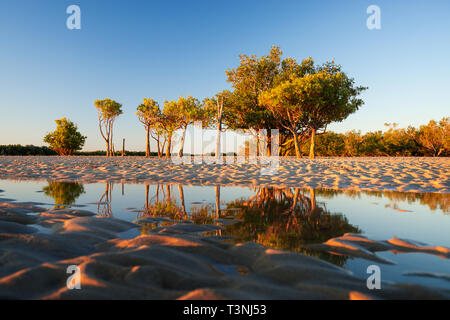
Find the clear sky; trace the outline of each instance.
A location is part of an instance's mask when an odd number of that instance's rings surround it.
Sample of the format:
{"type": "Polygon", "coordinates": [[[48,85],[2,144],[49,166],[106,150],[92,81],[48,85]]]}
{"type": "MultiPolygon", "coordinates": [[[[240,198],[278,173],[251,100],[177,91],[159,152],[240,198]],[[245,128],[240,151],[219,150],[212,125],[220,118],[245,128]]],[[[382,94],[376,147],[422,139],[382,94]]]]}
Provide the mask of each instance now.
{"type": "Polygon", "coordinates": [[[370,88],[362,95],[366,105],[343,122],[332,125],[330,129],[341,132],[357,129],[363,132],[382,129],[385,122],[397,122],[402,126],[423,124],[450,115],[450,1],[390,1],[372,0],[325,1],[203,0],[166,1],[38,0],[0,0],[0,144],[26,144],[43,145],[43,136],[55,128],[54,120],[65,116],[75,122],[83,134],[88,136],[84,150],[105,149],[98,130],[97,113],[93,103],[96,99],[111,98],[123,104],[124,114],[119,117],[115,127],[116,149],[121,145],[121,139],[126,137],[128,150],[145,150],[145,131],[133,112],[144,97],[151,97],[161,102],[189,94],[201,100],[231,86],[226,81],[225,69],[237,67],[240,53],[266,55],[272,45],[279,45],[285,55],[300,60],[311,55],[318,63],[334,58],[357,83],[370,88]],[[366,26],[366,8],[373,3],[381,8],[381,30],[369,30],[366,26]],[[81,7],[81,30],[68,30],[66,8],[73,3],[81,7]]]}

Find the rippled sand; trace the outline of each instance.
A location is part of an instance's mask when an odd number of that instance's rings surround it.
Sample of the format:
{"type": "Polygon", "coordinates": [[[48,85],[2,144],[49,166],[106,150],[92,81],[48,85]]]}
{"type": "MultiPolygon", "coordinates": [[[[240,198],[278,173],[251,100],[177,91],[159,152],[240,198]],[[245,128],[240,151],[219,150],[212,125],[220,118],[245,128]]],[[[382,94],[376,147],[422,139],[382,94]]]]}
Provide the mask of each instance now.
{"type": "Polygon", "coordinates": [[[4,156],[0,158],[0,179],[80,181],[87,182],[168,183],[198,184],[251,185],[290,187],[307,187],[341,189],[417,192],[429,192],[450,193],[450,158],[386,158],[382,157],[372,158],[319,158],[314,160],[289,158],[280,158],[279,164],[271,174],[265,174],[261,170],[269,165],[248,161],[241,163],[234,163],[234,157],[226,159],[230,162],[223,164],[205,163],[208,161],[212,162],[212,158],[205,158],[202,164],[178,164],[171,160],[152,158],[148,159],[141,157],[47,157],[27,156],[23,157],[4,156]]]}
{"type": "Polygon", "coordinates": [[[407,252],[417,252],[435,255],[444,259],[450,259],[450,248],[439,246],[428,246],[424,244],[405,239],[395,238],[383,241],[378,241],[372,240],[363,235],[347,233],[340,237],[331,239],[321,244],[317,244],[305,245],[306,248],[339,254],[348,255],[354,257],[358,257],[377,262],[388,264],[394,264],[393,262],[382,257],[376,254],[376,252],[383,251],[391,251],[396,253],[407,252]]]}
{"type": "MultiPolygon", "coordinates": [[[[232,244],[222,241],[219,236],[206,236],[202,232],[220,229],[217,225],[199,225],[180,223],[154,229],[142,235],[132,232],[139,225],[112,218],[98,218],[89,211],[69,209],[58,209],[50,210],[38,207],[35,203],[0,202],[0,299],[267,299],[450,299],[450,290],[432,289],[417,285],[382,283],[382,290],[368,290],[365,279],[358,278],[346,270],[321,260],[305,255],[264,248],[253,243],[232,244]],[[66,269],[71,265],[77,265],[80,269],[81,290],[69,290],[65,284],[69,276],[66,269]],[[42,227],[50,228],[44,233],[42,227]]],[[[449,256],[449,248],[429,248],[402,241],[376,242],[360,236],[348,234],[341,238],[324,244],[316,249],[333,250],[353,256],[370,255],[379,250],[409,250],[449,256]]]]}

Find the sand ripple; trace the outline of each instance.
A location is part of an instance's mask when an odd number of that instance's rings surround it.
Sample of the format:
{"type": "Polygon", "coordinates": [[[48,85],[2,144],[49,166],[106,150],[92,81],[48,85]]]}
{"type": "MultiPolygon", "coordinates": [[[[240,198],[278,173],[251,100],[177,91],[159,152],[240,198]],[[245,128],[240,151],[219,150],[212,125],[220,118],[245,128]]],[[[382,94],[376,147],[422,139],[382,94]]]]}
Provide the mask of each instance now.
{"type": "Polygon", "coordinates": [[[118,157],[114,158],[98,157],[70,157],[0,156],[0,179],[74,181],[84,182],[145,183],[174,183],[193,184],[251,185],[289,187],[304,187],[342,189],[417,192],[429,192],[450,193],[450,158],[382,158],[321,158],[313,160],[289,158],[281,158],[277,169],[273,175],[263,175],[261,169],[269,165],[258,163],[233,163],[219,164],[208,164],[212,159],[206,158],[202,164],[177,164],[170,160],[153,158],[148,159],[141,157],[118,157]]]}
{"type": "MultiPolygon", "coordinates": [[[[50,210],[28,205],[0,203],[0,217],[10,217],[0,223],[0,298],[5,299],[232,299],[423,299],[450,299],[450,290],[430,289],[417,285],[383,283],[383,290],[372,291],[367,289],[366,280],[354,276],[348,271],[324,261],[305,255],[264,248],[254,243],[231,244],[220,240],[216,237],[206,237],[202,232],[218,230],[216,225],[176,224],[166,228],[158,228],[132,239],[121,239],[119,235],[137,227],[139,225],[112,218],[98,218],[88,211],[70,209],[50,210]],[[66,287],[67,269],[71,265],[77,265],[81,271],[81,290],[70,290],[66,287]],[[46,226],[51,228],[48,233],[39,232],[34,226],[46,226]],[[33,221],[24,219],[29,214],[37,218],[33,221]]],[[[350,234],[324,245],[335,250],[343,249],[370,255],[372,251],[389,249],[404,250],[416,250],[448,256],[449,252],[438,248],[423,248],[411,242],[376,242],[360,236],[350,234]]]]}

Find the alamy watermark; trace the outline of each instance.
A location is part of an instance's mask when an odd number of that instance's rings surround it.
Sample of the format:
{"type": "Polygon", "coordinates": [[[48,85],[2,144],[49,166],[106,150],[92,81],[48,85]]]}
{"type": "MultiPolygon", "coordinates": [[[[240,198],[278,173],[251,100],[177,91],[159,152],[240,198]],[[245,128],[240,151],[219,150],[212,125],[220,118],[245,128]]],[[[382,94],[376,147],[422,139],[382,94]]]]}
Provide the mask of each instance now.
{"type": "Polygon", "coordinates": [[[81,10],[79,6],[77,5],[71,5],[67,7],[66,12],[66,13],[70,15],[67,19],[66,21],[66,25],[69,30],[75,30],[73,29],[80,30],[81,28],[81,10]]]}
{"type": "Polygon", "coordinates": [[[366,23],[366,25],[369,30],[380,30],[381,28],[381,10],[379,6],[375,5],[371,5],[366,9],[366,13],[371,15],[367,18],[366,23]]]}
{"type": "Polygon", "coordinates": [[[377,289],[381,289],[381,270],[379,266],[377,265],[370,265],[369,267],[368,265],[366,272],[371,275],[367,278],[366,284],[368,289],[370,290],[377,289]]]}
{"type": "MultiPolygon", "coordinates": [[[[66,8],[66,13],[70,15],[66,21],[66,25],[69,30],[81,30],[81,8],[77,5],[71,5],[66,8]]],[[[369,30],[381,30],[381,8],[377,5],[371,5],[366,8],[366,13],[370,15],[366,21],[366,25],[369,30]]]]}
{"type": "Polygon", "coordinates": [[[66,285],[69,290],[77,289],[81,289],[81,272],[80,268],[76,265],[68,265],[66,273],[71,274],[68,278],[66,282],[66,285]]]}
{"type": "Polygon", "coordinates": [[[205,157],[205,148],[215,142],[211,140],[205,140],[204,131],[201,121],[195,121],[193,128],[193,132],[190,143],[190,151],[187,156],[172,156],[171,161],[175,164],[225,164],[242,163],[268,165],[261,167],[260,172],[263,175],[273,175],[278,172],[279,162],[279,145],[280,137],[278,129],[271,129],[269,136],[267,130],[263,129],[253,131],[235,130],[231,132],[226,131],[221,133],[219,142],[216,146],[216,152],[214,156],[209,157],[205,157]],[[243,144],[238,144],[237,137],[239,137],[243,140],[243,144]],[[223,149],[227,150],[224,153],[223,149]]]}

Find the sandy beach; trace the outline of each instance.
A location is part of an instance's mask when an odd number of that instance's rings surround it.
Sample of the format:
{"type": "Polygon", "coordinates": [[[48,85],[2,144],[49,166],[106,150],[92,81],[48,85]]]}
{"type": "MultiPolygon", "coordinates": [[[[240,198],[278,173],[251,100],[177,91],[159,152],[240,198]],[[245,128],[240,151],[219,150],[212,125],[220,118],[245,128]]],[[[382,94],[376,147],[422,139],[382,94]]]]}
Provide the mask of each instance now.
{"type": "Polygon", "coordinates": [[[293,187],[305,187],[339,189],[446,193],[450,193],[450,158],[394,158],[390,157],[358,158],[320,158],[316,160],[288,158],[280,158],[279,164],[271,175],[262,174],[261,169],[270,165],[246,161],[242,163],[233,163],[217,164],[207,164],[213,160],[205,157],[202,164],[178,164],[171,160],[152,158],[148,159],[141,157],[75,157],[1,156],[0,161],[0,179],[33,180],[76,181],[87,183],[98,182],[129,183],[174,183],[212,185],[243,185],[293,187]]]}

